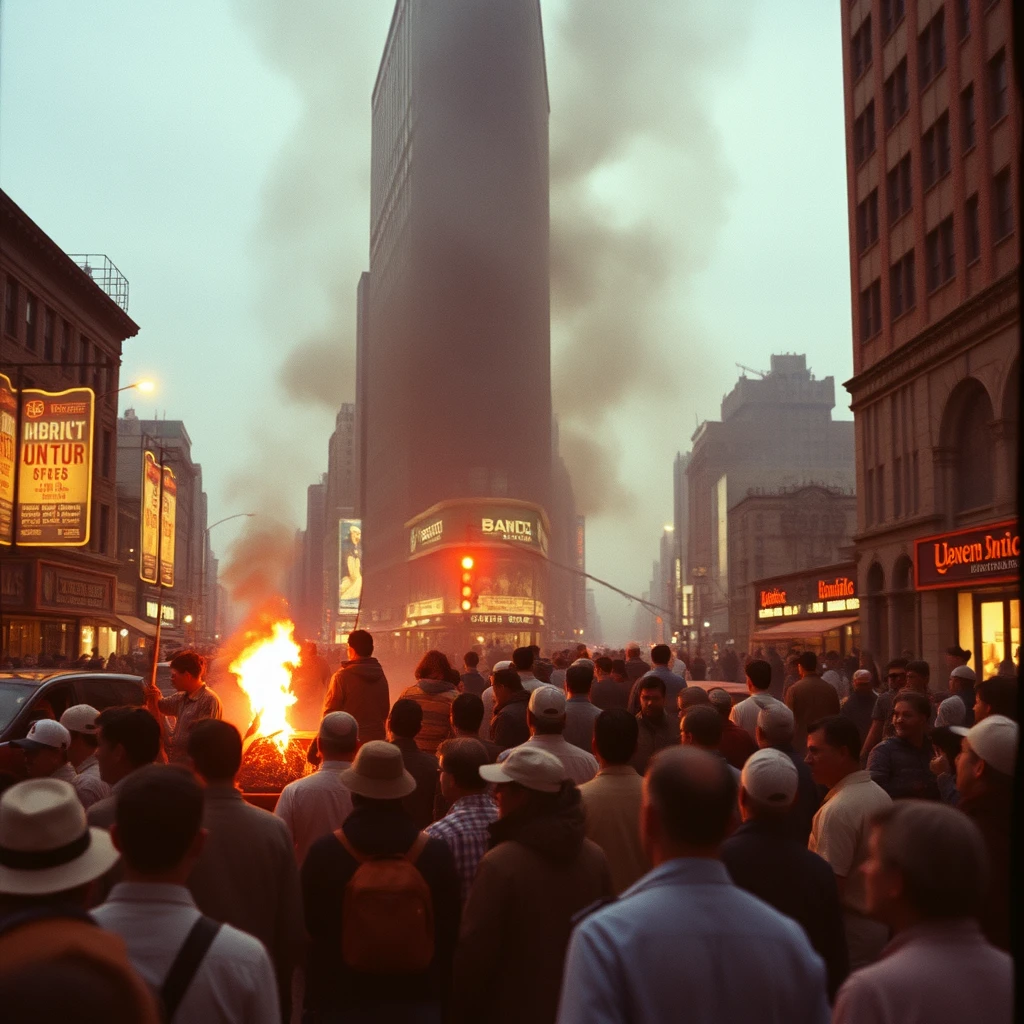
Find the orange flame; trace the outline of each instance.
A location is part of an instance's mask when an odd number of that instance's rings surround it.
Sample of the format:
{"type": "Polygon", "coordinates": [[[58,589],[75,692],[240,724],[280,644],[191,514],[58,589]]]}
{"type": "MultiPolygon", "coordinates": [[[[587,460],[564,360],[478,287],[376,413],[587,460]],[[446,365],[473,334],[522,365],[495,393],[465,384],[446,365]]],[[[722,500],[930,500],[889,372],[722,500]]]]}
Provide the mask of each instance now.
{"type": "Polygon", "coordinates": [[[298,699],[291,689],[291,668],[300,664],[301,649],[294,639],[294,623],[286,620],[273,623],[270,634],[248,645],[229,667],[229,671],[236,675],[238,684],[247,695],[256,724],[255,735],[271,738],[279,751],[284,754],[294,730],[288,721],[288,710],[298,699]]]}

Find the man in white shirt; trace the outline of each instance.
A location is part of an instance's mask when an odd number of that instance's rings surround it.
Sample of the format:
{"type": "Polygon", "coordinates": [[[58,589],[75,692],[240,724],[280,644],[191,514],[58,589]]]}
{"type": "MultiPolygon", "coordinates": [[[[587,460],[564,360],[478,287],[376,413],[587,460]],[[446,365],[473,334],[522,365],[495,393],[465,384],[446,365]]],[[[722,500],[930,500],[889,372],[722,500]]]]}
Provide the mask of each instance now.
{"type": "Polygon", "coordinates": [[[77,774],[72,783],[84,808],[88,808],[111,794],[111,787],[102,780],[96,755],[99,729],[97,722],[100,713],[87,703],[69,707],[61,716],[60,723],[68,730],[70,737],[68,757],[77,774]]]}
{"type": "MultiPolygon", "coordinates": [[[[543,684],[531,694],[528,707],[527,719],[532,737],[523,746],[536,746],[554,755],[562,764],[567,777],[578,785],[588,782],[595,777],[599,769],[598,762],[592,754],[568,742],[562,734],[566,723],[566,698],[563,692],[554,687],[543,684]]],[[[512,748],[499,755],[499,762],[505,761],[512,748]]]]}
{"type": "Polygon", "coordinates": [[[745,671],[749,697],[733,706],[730,716],[732,722],[749,733],[752,738],[756,740],[757,719],[761,710],[773,705],[786,706],[770,694],[769,689],[771,685],[771,666],[767,661],[754,660],[747,665],[745,671]]]}
{"type": "Polygon", "coordinates": [[[823,661],[825,666],[821,678],[832,685],[841,700],[845,699],[849,694],[850,689],[849,682],[843,675],[841,671],[842,661],[838,652],[830,651],[824,655],[823,661]]]}
{"type": "MultiPolygon", "coordinates": [[[[119,793],[111,838],[123,856],[125,880],[114,887],[107,901],[91,911],[99,926],[122,937],[133,967],[152,988],[161,990],[183,945],[200,920],[205,921],[184,884],[203,847],[206,832],[201,827],[204,792],[189,770],[179,766],[149,765],[126,777],[119,793]]],[[[274,971],[267,952],[258,940],[230,925],[221,924],[180,1000],[174,1021],[208,1024],[280,1024],[280,1011],[274,971]]]]}
{"type": "Polygon", "coordinates": [[[310,847],[315,840],[340,828],[352,810],[351,793],[341,780],[341,773],[349,769],[359,746],[357,720],[346,712],[330,712],[321,722],[317,739],[317,745],[322,762],[318,770],[312,774],[289,783],[281,792],[274,812],[286,825],[292,837],[297,861],[300,867],[310,847]]]}
{"type": "Polygon", "coordinates": [[[829,863],[836,877],[843,912],[851,971],[876,961],[888,939],[888,928],[867,916],[867,905],[861,867],[869,857],[869,843],[873,817],[891,807],[892,799],[860,766],[860,733],[852,719],[837,715],[809,724],[806,759],[815,782],[828,787],[828,792],[814,817],[808,848],[829,863]]]}

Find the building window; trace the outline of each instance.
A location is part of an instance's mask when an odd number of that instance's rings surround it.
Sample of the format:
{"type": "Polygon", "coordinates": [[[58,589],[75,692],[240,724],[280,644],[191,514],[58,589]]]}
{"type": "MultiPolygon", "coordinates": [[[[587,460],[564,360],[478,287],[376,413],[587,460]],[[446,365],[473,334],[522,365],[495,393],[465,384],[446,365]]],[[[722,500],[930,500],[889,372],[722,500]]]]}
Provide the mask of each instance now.
{"type": "Polygon", "coordinates": [[[911,156],[907,154],[887,174],[887,196],[889,219],[891,225],[911,210],[912,198],[911,156]]]}
{"type": "Polygon", "coordinates": [[[967,263],[970,264],[979,259],[981,252],[979,206],[978,195],[976,194],[968,198],[965,204],[965,223],[967,254],[967,263]]]}
{"type": "Polygon", "coordinates": [[[992,407],[987,394],[982,386],[978,385],[970,394],[961,411],[954,436],[957,440],[957,446],[955,471],[956,503],[955,511],[960,512],[990,504],[993,499],[993,472],[990,424],[992,417],[992,407]]]}
{"type": "Polygon", "coordinates": [[[37,300],[32,294],[26,294],[25,317],[25,347],[31,351],[36,351],[37,313],[37,300]]]}
{"type": "Polygon", "coordinates": [[[1013,202],[1010,169],[1008,165],[993,178],[993,241],[999,241],[1013,232],[1013,202]]]}
{"type": "Polygon", "coordinates": [[[946,55],[944,17],[944,9],[940,9],[918,37],[918,54],[919,86],[923,88],[946,66],[946,55]]]}
{"type": "Polygon", "coordinates": [[[1001,49],[992,59],[989,63],[990,109],[990,120],[993,125],[1008,113],[1008,94],[1007,73],[1005,49],[1001,49]]]}
{"type": "Polygon", "coordinates": [[[976,122],[975,111],[974,88],[972,83],[965,88],[961,94],[961,115],[963,150],[965,153],[974,147],[976,143],[976,122]]]}
{"type": "Polygon", "coordinates": [[[876,146],[874,116],[874,101],[870,100],[859,116],[854,121],[854,149],[855,163],[859,165],[874,152],[876,146]]]}
{"type": "Polygon", "coordinates": [[[882,38],[887,39],[903,19],[905,14],[905,0],[882,0],[881,8],[882,26],[882,38]]]}
{"type": "Polygon", "coordinates": [[[894,320],[915,306],[916,301],[915,288],[915,264],[914,251],[910,250],[894,264],[890,268],[890,302],[891,318],[894,320]]]}
{"type": "Polygon", "coordinates": [[[867,341],[881,330],[881,303],[880,280],[876,280],[860,293],[859,311],[860,315],[860,338],[862,342],[867,341]]]}
{"type": "Polygon", "coordinates": [[[60,357],[60,361],[66,373],[73,359],[72,354],[72,340],[73,338],[71,325],[66,321],[62,321],[62,327],[60,357]]]}
{"type": "Polygon", "coordinates": [[[883,89],[885,124],[887,130],[892,128],[909,109],[909,97],[906,59],[904,58],[885,82],[883,89]]]}
{"type": "Polygon", "coordinates": [[[942,114],[922,138],[923,183],[926,190],[951,171],[951,162],[949,118],[948,111],[942,114]]]}
{"type": "Polygon", "coordinates": [[[928,292],[933,291],[953,277],[955,273],[955,260],[953,226],[953,218],[950,216],[945,219],[932,231],[926,235],[926,273],[928,292]]]}
{"type": "Polygon", "coordinates": [[[54,362],[55,330],[55,315],[53,311],[47,307],[44,311],[43,344],[43,355],[45,360],[49,362],[54,362]]]}
{"type": "Polygon", "coordinates": [[[967,38],[970,33],[970,4],[971,0],[957,0],[957,14],[958,36],[961,41],[967,38]]]}
{"type": "Polygon", "coordinates": [[[872,55],[871,18],[869,14],[864,20],[852,38],[851,43],[853,74],[854,80],[858,79],[871,64],[872,55]]]}
{"type": "Polygon", "coordinates": [[[6,280],[5,291],[4,324],[4,329],[7,334],[17,337],[17,329],[18,285],[14,279],[8,276],[6,280]]]}
{"type": "Polygon", "coordinates": [[[878,240],[878,197],[876,188],[857,206],[857,232],[858,252],[862,253],[878,240]]]}

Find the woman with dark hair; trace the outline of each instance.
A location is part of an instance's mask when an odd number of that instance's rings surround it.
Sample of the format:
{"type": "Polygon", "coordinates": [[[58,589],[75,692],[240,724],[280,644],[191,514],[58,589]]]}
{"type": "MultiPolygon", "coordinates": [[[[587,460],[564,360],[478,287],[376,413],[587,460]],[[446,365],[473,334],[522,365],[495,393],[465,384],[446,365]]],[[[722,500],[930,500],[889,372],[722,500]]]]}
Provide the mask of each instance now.
{"type": "Polygon", "coordinates": [[[400,695],[400,699],[410,699],[419,704],[423,711],[422,726],[415,739],[419,749],[433,756],[441,742],[450,737],[450,707],[458,695],[457,676],[444,652],[432,650],[425,653],[415,671],[416,682],[400,695]]]}

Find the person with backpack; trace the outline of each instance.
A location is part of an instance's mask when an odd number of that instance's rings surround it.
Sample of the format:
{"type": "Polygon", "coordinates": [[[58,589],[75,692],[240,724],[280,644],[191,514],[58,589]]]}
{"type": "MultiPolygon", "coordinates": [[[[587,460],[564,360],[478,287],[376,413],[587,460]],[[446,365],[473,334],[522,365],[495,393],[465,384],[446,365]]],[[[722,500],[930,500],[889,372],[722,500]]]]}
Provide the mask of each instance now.
{"type": "MultiPolygon", "coordinates": [[[[106,831],[88,826],[84,809],[70,783],[53,779],[33,779],[10,786],[0,798],[0,988],[10,1000],[0,1002],[0,1019],[20,1020],[7,984],[53,965],[76,964],[86,982],[99,979],[115,995],[127,1018],[140,1024],[156,1024],[159,1019],[153,995],[131,965],[123,941],[100,929],[85,911],[92,884],[118,861],[118,854],[106,831]]],[[[37,994],[36,1011],[46,1003],[37,994]]]]}
{"type": "Polygon", "coordinates": [[[159,995],[164,1024],[196,1024],[213,1021],[234,1024],[279,1024],[280,1014],[275,974],[267,951],[256,938],[227,924],[219,924],[199,912],[185,883],[202,850],[207,835],[201,827],[203,812],[203,789],[189,770],[178,765],[151,765],[139,769],[126,778],[118,796],[111,836],[124,861],[124,881],[115,885],[107,901],[92,911],[92,917],[102,928],[123,938],[133,967],[159,995]]]}
{"type": "Polygon", "coordinates": [[[419,831],[401,803],[415,789],[416,781],[404,766],[400,749],[385,741],[372,741],[361,746],[351,767],[339,778],[352,794],[353,810],[339,830],[314,842],[303,864],[301,875],[306,924],[311,940],[306,974],[305,1010],[314,1020],[356,1024],[441,1023],[448,1002],[452,963],[461,913],[460,880],[451,851],[445,842],[419,831]]]}

